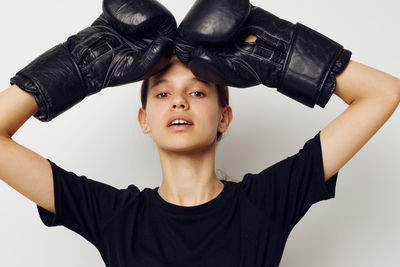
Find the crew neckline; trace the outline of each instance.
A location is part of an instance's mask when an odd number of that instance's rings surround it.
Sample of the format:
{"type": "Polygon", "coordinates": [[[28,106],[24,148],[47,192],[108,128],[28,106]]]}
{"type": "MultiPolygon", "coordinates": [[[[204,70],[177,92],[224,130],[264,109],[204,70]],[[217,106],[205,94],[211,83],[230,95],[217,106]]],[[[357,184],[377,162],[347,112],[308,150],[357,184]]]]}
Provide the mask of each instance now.
{"type": "Polygon", "coordinates": [[[228,181],[220,180],[224,185],[223,189],[217,196],[210,200],[202,204],[194,206],[182,206],[171,203],[165,200],[160,196],[158,192],[159,186],[153,189],[153,199],[157,206],[161,208],[165,212],[174,214],[179,215],[192,215],[194,214],[199,215],[201,214],[219,210],[220,207],[223,207],[228,194],[231,190],[231,185],[228,181]]]}

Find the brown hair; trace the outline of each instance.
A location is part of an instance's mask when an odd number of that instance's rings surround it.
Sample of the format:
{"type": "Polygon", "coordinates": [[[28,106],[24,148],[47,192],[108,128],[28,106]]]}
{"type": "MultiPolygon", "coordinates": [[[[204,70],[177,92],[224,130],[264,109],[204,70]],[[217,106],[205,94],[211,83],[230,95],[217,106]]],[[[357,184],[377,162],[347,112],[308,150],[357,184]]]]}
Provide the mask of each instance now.
{"type": "MultiPolygon", "coordinates": [[[[219,105],[222,107],[228,106],[229,104],[229,91],[227,86],[225,85],[220,85],[216,84],[216,85],[218,96],[219,105]]],[[[144,109],[146,108],[147,100],[148,87],[149,79],[144,79],[141,85],[141,100],[142,108],[144,109]]],[[[222,136],[222,133],[218,131],[217,134],[217,141],[221,141],[220,140],[222,136]]]]}

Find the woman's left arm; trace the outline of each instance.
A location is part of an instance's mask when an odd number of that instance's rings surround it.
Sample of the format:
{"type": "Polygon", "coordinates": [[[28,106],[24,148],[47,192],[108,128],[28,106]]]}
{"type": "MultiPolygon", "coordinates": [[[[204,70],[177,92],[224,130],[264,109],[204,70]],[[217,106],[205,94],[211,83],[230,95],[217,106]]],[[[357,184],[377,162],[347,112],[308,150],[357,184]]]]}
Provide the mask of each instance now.
{"type": "Polygon", "coordinates": [[[400,79],[393,76],[370,67],[351,60],[343,72],[336,76],[337,83],[336,88],[334,93],[350,106],[347,109],[321,130],[320,137],[323,162],[324,169],[325,181],[329,180],[340,169],[358,152],[389,118],[396,109],[400,101],[400,79]]]}

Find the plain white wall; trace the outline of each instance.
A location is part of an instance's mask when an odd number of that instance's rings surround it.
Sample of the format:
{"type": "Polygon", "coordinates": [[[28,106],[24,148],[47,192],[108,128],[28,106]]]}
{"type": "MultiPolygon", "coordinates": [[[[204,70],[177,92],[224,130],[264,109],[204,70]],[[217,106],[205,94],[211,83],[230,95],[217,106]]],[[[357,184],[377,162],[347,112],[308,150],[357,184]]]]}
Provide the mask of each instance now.
{"type": "MultiPolygon", "coordinates": [[[[281,266],[333,267],[360,266],[366,267],[385,266],[400,266],[400,214],[399,210],[400,166],[399,156],[400,148],[400,115],[398,109],[381,129],[339,173],[335,199],[315,204],[294,229],[288,240],[281,266]]],[[[157,150],[150,137],[141,133],[137,120],[140,82],[104,90],[91,96],[50,122],[44,123],[34,118],[29,119],[14,136],[14,140],[58,164],[63,168],[112,185],[123,189],[132,183],[141,188],[158,186],[161,181],[161,172],[157,150]]],[[[317,107],[310,109],[265,86],[258,86],[247,89],[230,88],[234,119],[228,133],[218,147],[216,166],[240,181],[246,172],[257,172],[298,151],[305,142],[346,109],[347,105],[334,94],[325,109],[317,107]]],[[[292,23],[300,22],[330,37],[352,51],[354,60],[400,77],[400,52],[399,18],[400,2],[396,0],[341,0],[271,1],[259,0],[251,2],[292,23]]],[[[101,13],[101,1],[90,0],[80,1],[21,0],[3,2],[0,13],[0,33],[1,37],[0,64],[1,91],[9,87],[9,78],[40,54],[89,25],[101,13]]],[[[105,266],[95,247],[76,234],[63,227],[47,228],[40,221],[35,204],[0,181],[0,266],[57,266],[61,267],[105,266]]],[[[194,1],[169,0],[163,2],[180,22],[194,1]]]]}

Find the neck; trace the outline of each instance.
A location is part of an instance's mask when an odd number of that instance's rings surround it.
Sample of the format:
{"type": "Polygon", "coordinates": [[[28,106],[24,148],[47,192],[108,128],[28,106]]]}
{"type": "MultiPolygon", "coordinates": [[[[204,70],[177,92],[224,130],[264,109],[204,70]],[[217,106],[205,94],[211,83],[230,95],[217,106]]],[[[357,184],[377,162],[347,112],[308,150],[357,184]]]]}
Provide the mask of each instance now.
{"type": "Polygon", "coordinates": [[[203,148],[199,151],[181,152],[176,152],[166,151],[159,148],[159,152],[162,169],[162,173],[163,177],[161,186],[158,190],[159,195],[166,201],[181,206],[196,206],[208,202],[217,196],[222,190],[224,186],[222,182],[218,178],[215,173],[215,157],[216,147],[214,143],[213,145],[203,148]]]}

